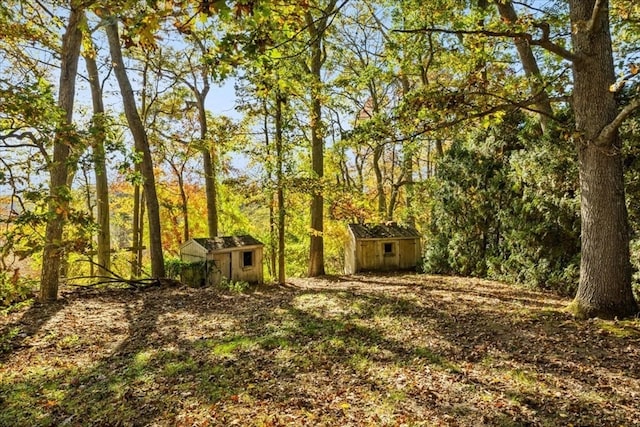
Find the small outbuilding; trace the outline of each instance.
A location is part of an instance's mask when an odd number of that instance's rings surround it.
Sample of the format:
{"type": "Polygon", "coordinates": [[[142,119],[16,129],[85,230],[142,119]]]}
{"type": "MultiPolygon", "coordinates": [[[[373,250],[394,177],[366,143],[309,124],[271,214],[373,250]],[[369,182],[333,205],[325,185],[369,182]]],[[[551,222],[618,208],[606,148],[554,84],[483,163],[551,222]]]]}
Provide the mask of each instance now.
{"type": "Polygon", "coordinates": [[[196,286],[215,285],[220,283],[225,278],[231,281],[242,281],[250,283],[263,283],[263,243],[249,235],[241,235],[239,236],[224,236],[209,238],[193,238],[184,243],[180,248],[181,260],[187,264],[191,264],[193,268],[183,269],[182,281],[189,285],[196,286]]]}
{"type": "Polygon", "coordinates": [[[382,224],[349,224],[348,228],[349,236],[345,249],[345,274],[353,274],[366,271],[386,271],[415,269],[421,257],[421,235],[414,227],[402,226],[392,222],[382,224]]]}

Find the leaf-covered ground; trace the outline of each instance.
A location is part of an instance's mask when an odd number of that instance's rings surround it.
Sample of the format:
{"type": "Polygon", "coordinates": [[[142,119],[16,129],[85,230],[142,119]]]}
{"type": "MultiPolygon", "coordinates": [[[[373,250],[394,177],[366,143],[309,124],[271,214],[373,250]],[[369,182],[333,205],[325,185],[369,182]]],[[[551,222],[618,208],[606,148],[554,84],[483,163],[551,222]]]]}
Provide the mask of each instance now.
{"type": "Polygon", "coordinates": [[[380,276],[370,275],[297,280],[285,287],[265,287],[246,294],[222,293],[218,290],[160,286],[139,291],[111,290],[74,291],[51,306],[30,305],[0,316],[0,426],[58,425],[255,426],[520,426],[627,426],[640,425],[640,321],[575,321],[562,309],[569,302],[554,296],[479,280],[407,274],[380,276]]]}

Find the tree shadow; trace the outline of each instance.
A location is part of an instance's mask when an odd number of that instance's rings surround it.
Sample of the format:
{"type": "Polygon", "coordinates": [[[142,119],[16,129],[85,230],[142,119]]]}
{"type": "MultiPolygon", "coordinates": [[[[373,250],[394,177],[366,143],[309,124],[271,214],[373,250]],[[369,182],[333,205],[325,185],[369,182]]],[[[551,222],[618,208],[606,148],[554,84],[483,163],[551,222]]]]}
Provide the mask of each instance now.
{"type": "Polygon", "coordinates": [[[25,345],[25,341],[37,334],[45,324],[55,316],[61,310],[69,304],[66,298],[61,298],[46,304],[42,304],[36,301],[32,302],[29,308],[16,319],[5,324],[0,331],[0,363],[4,363],[11,354],[25,345]]]}
{"type": "MultiPolygon", "coordinates": [[[[388,421],[429,422],[459,425],[552,425],[558,423],[583,425],[626,424],[628,420],[612,411],[626,404],[634,408],[625,391],[639,389],[637,372],[619,373],[621,363],[631,367],[638,350],[624,350],[636,341],[600,334],[597,328],[576,323],[554,307],[543,309],[534,301],[495,298],[491,304],[465,307],[458,297],[444,294],[449,285],[435,284],[428,287],[376,286],[375,291],[347,285],[338,289],[279,287],[246,295],[222,294],[206,289],[152,289],[141,292],[113,292],[98,296],[124,318],[123,326],[103,325],[102,332],[119,340],[86,368],[64,368],[53,376],[33,377],[16,386],[40,391],[57,380],[60,399],[54,403],[41,399],[34,403],[41,408],[14,425],[117,425],[188,425],[202,423],[225,426],[239,419],[242,425],[275,422],[267,417],[281,417],[280,425],[298,425],[289,419],[327,425],[383,425],[378,413],[386,414],[388,421]],[[605,372],[629,382],[625,389],[613,389],[605,372]],[[574,393],[573,387],[591,392],[574,393]],[[611,399],[606,405],[596,398],[611,399]]],[[[496,290],[476,288],[479,293],[493,299],[496,290]]],[[[625,413],[639,416],[637,409],[625,413]]],[[[96,333],[95,341],[105,340],[96,333]]]]}

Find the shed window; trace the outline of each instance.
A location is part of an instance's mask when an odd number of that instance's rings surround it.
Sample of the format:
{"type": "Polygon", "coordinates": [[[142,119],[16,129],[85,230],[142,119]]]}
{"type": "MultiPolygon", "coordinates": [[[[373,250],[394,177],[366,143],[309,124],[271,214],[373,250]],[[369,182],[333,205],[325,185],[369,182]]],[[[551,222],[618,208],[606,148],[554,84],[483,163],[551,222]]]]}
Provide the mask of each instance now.
{"type": "Polygon", "coordinates": [[[249,267],[253,266],[253,251],[244,251],[243,254],[243,267],[249,267]]]}
{"type": "Polygon", "coordinates": [[[395,251],[394,250],[394,244],[392,243],[385,243],[383,244],[384,248],[384,255],[387,256],[393,256],[395,251]]]}

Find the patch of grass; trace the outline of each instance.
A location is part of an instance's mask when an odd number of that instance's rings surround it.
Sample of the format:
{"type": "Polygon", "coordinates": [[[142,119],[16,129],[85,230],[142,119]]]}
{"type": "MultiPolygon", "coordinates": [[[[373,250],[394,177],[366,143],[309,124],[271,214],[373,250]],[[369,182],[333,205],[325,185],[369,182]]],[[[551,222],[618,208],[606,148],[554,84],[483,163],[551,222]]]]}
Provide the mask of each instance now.
{"type": "Polygon", "coordinates": [[[257,344],[257,340],[246,336],[240,335],[236,335],[220,341],[212,346],[212,354],[216,356],[230,356],[237,351],[242,350],[248,349],[257,344]]]}
{"type": "Polygon", "coordinates": [[[199,370],[199,374],[196,378],[195,391],[211,402],[217,402],[234,395],[244,388],[238,376],[233,369],[217,364],[206,366],[199,370]]]}
{"type": "Polygon", "coordinates": [[[406,283],[387,276],[359,282],[350,290],[348,280],[335,283],[336,289],[308,282],[298,288],[279,288],[240,297],[223,293],[223,300],[213,298],[220,290],[203,289],[174,292],[159,288],[111,295],[107,298],[88,296],[70,298],[52,323],[39,306],[21,316],[21,323],[6,319],[4,342],[14,342],[22,336],[14,324],[33,332],[24,345],[14,346],[0,368],[0,426],[89,425],[283,425],[408,425],[634,425],[639,413],[633,400],[640,386],[634,370],[639,355],[635,341],[638,322],[575,321],[548,297],[517,299],[519,291],[491,282],[473,282],[460,278],[445,279],[458,286],[431,285],[419,276],[407,276],[406,283]],[[111,331],[139,330],[120,345],[109,340],[111,331]],[[67,309],[77,314],[91,309],[101,313],[64,324],[67,309]],[[487,298],[459,299],[471,286],[481,295],[496,295],[487,310],[487,298]],[[81,344],[91,338],[91,346],[81,344]]]}
{"type": "Polygon", "coordinates": [[[194,360],[189,358],[185,360],[175,361],[171,361],[166,363],[163,368],[162,374],[168,377],[183,377],[189,374],[191,374],[197,371],[198,367],[194,360]]]}
{"type": "Polygon", "coordinates": [[[14,339],[18,336],[21,331],[20,327],[12,327],[14,328],[9,328],[6,332],[0,335],[0,353],[9,351],[13,347],[12,343],[14,339]]]}
{"type": "Polygon", "coordinates": [[[514,369],[507,371],[506,376],[518,385],[527,388],[532,388],[539,383],[535,375],[524,370],[520,369],[514,369]]]}
{"type": "Polygon", "coordinates": [[[425,347],[418,347],[414,349],[414,353],[416,357],[426,360],[429,364],[442,369],[449,372],[454,373],[459,373],[463,371],[459,366],[440,355],[425,347]]]}
{"type": "Polygon", "coordinates": [[[361,373],[366,373],[373,365],[371,361],[364,355],[359,353],[353,355],[348,359],[348,363],[356,372],[361,373]]]}
{"type": "Polygon", "coordinates": [[[247,292],[251,288],[251,284],[245,281],[237,281],[231,280],[223,276],[223,279],[218,286],[233,293],[237,293],[239,294],[247,292]]]}
{"type": "Polygon", "coordinates": [[[80,337],[76,334],[72,334],[61,337],[56,343],[56,347],[59,349],[72,349],[82,344],[80,337]]]}
{"type": "Polygon", "coordinates": [[[640,338],[640,324],[636,320],[630,321],[612,321],[597,319],[596,324],[600,329],[609,333],[619,338],[640,338]]]}
{"type": "Polygon", "coordinates": [[[19,311],[23,311],[23,310],[31,307],[35,302],[35,298],[30,298],[7,306],[0,309],[0,316],[5,316],[13,312],[19,311]]]}
{"type": "Polygon", "coordinates": [[[267,350],[271,350],[279,348],[281,349],[286,348],[291,346],[291,343],[288,338],[282,336],[274,335],[268,335],[263,338],[259,340],[260,345],[267,350]]]}

